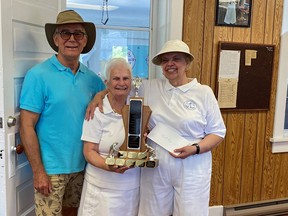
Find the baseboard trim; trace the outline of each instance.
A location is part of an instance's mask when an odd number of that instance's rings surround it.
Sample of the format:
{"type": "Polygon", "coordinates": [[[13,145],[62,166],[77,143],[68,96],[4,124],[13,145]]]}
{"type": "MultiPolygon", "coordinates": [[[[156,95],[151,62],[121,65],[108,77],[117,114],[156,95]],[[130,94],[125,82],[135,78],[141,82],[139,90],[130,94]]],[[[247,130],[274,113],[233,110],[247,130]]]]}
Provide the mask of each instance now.
{"type": "Polygon", "coordinates": [[[217,206],[210,206],[209,209],[209,216],[223,216],[223,210],[225,208],[221,205],[217,206]]]}

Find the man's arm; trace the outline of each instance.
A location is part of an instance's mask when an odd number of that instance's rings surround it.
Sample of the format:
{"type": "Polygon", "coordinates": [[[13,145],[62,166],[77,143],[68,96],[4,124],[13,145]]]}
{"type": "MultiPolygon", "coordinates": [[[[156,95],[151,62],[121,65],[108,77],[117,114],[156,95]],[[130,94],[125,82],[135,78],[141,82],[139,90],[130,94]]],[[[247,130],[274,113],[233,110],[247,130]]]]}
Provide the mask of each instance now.
{"type": "Polygon", "coordinates": [[[50,181],[43,166],[40,154],[38,138],[37,137],[35,129],[36,123],[37,123],[39,118],[39,114],[25,110],[21,110],[20,113],[20,133],[21,141],[24,147],[25,152],[28,159],[32,168],[33,173],[34,177],[34,188],[44,195],[48,195],[52,190],[50,181]]]}
{"type": "Polygon", "coordinates": [[[108,92],[108,90],[106,89],[103,90],[97,93],[89,104],[86,110],[85,119],[85,120],[90,121],[88,120],[93,119],[94,115],[94,110],[95,112],[96,107],[99,107],[99,109],[102,113],[103,111],[103,99],[108,92]]]}

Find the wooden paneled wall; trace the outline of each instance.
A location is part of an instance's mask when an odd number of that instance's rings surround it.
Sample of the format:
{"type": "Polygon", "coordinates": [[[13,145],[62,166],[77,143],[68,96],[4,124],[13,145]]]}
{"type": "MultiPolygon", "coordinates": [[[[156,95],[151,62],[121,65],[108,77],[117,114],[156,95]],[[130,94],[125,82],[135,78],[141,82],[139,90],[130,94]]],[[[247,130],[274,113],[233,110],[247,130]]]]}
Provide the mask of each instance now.
{"type": "Polygon", "coordinates": [[[227,205],[279,198],[288,197],[288,153],[272,154],[269,139],[272,135],[274,116],[278,66],[279,60],[279,50],[281,26],[282,22],[283,0],[253,0],[251,22],[251,28],[215,26],[216,0],[184,0],[183,40],[188,44],[195,58],[192,68],[189,72],[189,77],[195,77],[203,84],[210,85],[215,92],[217,68],[218,42],[223,41],[268,44],[272,44],[276,45],[272,85],[272,92],[270,100],[270,107],[269,111],[238,112],[222,112],[223,118],[226,124],[227,130],[227,134],[225,140],[217,148],[213,150],[213,172],[212,176],[210,205],[227,205]]]}

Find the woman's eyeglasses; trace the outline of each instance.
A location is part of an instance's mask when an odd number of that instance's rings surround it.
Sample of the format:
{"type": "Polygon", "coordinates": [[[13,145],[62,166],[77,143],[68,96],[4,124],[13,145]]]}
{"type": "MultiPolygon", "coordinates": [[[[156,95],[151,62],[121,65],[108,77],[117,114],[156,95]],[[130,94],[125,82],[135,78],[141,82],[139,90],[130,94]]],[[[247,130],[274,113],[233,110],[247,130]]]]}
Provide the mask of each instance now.
{"type": "Polygon", "coordinates": [[[165,64],[171,61],[174,62],[180,62],[186,59],[182,56],[179,56],[177,55],[170,58],[166,57],[163,56],[161,59],[161,63],[164,64],[165,64]]]}
{"type": "Polygon", "coordinates": [[[83,36],[87,34],[81,31],[71,32],[63,30],[64,31],[58,32],[56,33],[60,34],[60,35],[63,40],[69,40],[71,36],[72,34],[75,40],[81,40],[85,37],[83,36]]]}

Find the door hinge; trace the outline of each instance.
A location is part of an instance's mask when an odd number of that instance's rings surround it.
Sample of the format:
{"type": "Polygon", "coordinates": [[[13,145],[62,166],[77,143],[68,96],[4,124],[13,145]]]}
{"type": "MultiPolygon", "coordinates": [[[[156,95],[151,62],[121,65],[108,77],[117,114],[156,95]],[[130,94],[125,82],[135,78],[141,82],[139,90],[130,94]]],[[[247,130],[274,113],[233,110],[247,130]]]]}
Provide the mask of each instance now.
{"type": "Polygon", "coordinates": [[[1,149],[0,152],[0,160],[2,160],[4,156],[4,150],[1,149]]]}
{"type": "Polygon", "coordinates": [[[0,119],[0,128],[3,128],[3,120],[1,116],[0,119]]]}

